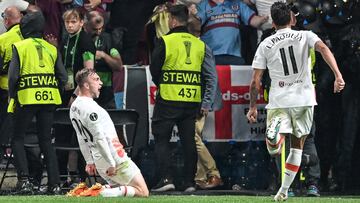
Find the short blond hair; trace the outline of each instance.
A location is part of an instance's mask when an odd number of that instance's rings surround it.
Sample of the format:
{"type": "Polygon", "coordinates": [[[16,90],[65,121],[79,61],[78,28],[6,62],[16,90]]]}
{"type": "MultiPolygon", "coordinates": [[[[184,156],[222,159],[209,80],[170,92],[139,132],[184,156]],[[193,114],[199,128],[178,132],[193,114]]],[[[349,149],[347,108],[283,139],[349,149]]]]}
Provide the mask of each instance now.
{"type": "Polygon", "coordinates": [[[91,75],[96,74],[96,73],[95,69],[84,68],[82,69],[76,73],[75,80],[77,84],[79,87],[83,87],[85,82],[89,81],[88,80],[88,77],[91,75]]]}
{"type": "Polygon", "coordinates": [[[84,20],[84,14],[77,9],[70,9],[66,11],[65,11],[63,15],[63,17],[62,15],[64,21],[69,19],[73,17],[79,20],[84,20]]]}

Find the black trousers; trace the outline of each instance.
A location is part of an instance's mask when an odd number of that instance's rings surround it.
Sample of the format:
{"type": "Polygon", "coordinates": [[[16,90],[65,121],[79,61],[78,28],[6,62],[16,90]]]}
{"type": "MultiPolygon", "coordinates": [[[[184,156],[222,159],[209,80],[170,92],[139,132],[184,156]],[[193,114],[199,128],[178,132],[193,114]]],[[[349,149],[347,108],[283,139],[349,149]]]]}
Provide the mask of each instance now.
{"type": "Polygon", "coordinates": [[[12,120],[11,115],[10,116],[7,112],[8,100],[8,91],[3,89],[0,89],[0,144],[9,144],[10,137],[12,133],[12,127],[11,129],[12,124],[12,120]]]}
{"type": "Polygon", "coordinates": [[[186,186],[190,186],[194,185],[194,179],[196,171],[197,155],[194,133],[195,133],[195,119],[198,108],[179,108],[162,104],[160,103],[156,103],[154,109],[152,121],[152,132],[154,136],[155,142],[155,150],[157,161],[158,167],[158,171],[161,178],[171,178],[174,176],[171,172],[170,140],[172,133],[174,125],[177,125],[179,132],[180,141],[183,148],[184,162],[184,183],[186,186]]]}
{"type": "Polygon", "coordinates": [[[303,169],[304,174],[305,178],[305,183],[307,186],[314,185],[318,186],[318,185],[320,178],[321,173],[320,168],[320,164],[319,160],[315,143],[314,136],[315,135],[311,134],[306,138],[303,150],[303,154],[306,154],[311,156],[315,156],[317,157],[316,160],[317,160],[315,164],[310,166],[305,166],[303,169]]]}
{"type": "Polygon", "coordinates": [[[17,105],[14,115],[14,132],[12,140],[12,147],[17,173],[19,179],[27,179],[29,175],[28,163],[24,146],[24,139],[27,129],[31,123],[34,116],[36,117],[36,124],[38,135],[39,145],[42,152],[44,156],[45,162],[47,168],[48,180],[48,185],[52,186],[59,183],[59,175],[58,168],[57,159],[54,148],[51,142],[51,129],[53,121],[55,105],[26,105],[21,107],[17,105]]]}
{"type": "Polygon", "coordinates": [[[334,77],[332,71],[328,68],[326,63],[321,59],[317,60],[319,68],[313,69],[319,74],[316,74],[316,97],[318,104],[315,108],[315,112],[314,117],[316,125],[316,135],[315,139],[316,145],[317,150],[320,161],[321,176],[321,180],[322,184],[327,182],[327,181],[331,168],[336,165],[337,150],[338,138],[341,133],[342,124],[339,120],[342,118],[341,99],[341,94],[333,94],[333,85],[334,77]]]}
{"type": "Polygon", "coordinates": [[[335,168],[335,172],[336,178],[338,182],[347,183],[352,182],[351,171],[354,163],[353,159],[354,151],[354,146],[359,135],[360,105],[360,89],[356,85],[349,83],[345,88],[342,93],[342,102],[343,118],[342,122],[343,126],[342,131],[339,137],[339,149],[337,163],[335,168]]]}

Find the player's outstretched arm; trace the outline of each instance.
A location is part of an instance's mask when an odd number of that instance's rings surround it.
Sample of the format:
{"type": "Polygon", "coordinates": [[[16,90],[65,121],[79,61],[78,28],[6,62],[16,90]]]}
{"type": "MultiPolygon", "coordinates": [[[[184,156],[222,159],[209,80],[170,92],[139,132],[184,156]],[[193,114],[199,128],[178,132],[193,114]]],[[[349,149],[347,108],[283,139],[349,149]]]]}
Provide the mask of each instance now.
{"type": "Polygon", "coordinates": [[[342,75],[338,68],[337,63],[334,56],[330,50],[326,45],[326,44],[321,41],[319,41],[315,43],[315,50],[321,53],[322,56],[325,61],[329,66],[333,72],[335,77],[334,86],[334,93],[337,93],[341,91],[345,86],[345,82],[342,77],[342,75]]]}

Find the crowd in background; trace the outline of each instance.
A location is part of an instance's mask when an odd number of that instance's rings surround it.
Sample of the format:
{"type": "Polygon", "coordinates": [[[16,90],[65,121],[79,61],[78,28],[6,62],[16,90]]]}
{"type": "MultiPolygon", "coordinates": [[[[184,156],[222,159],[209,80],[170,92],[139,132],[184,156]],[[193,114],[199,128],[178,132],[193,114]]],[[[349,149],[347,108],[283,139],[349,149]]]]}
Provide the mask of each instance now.
{"type": "MultiPolygon", "coordinates": [[[[190,32],[201,39],[213,52],[216,65],[250,65],[261,36],[271,32],[270,5],[276,1],[258,0],[175,0],[171,1],[161,0],[148,1],[144,0],[39,0],[24,2],[20,0],[0,0],[2,16],[0,28],[1,34],[5,32],[3,13],[8,6],[15,6],[23,13],[41,9],[46,20],[43,37],[57,47],[68,74],[69,80],[73,80],[77,71],[86,66],[94,67],[104,83],[98,103],[105,108],[123,108],[124,74],[123,64],[151,65],[150,56],[160,37],[169,32],[167,6],[174,4],[185,4],[189,9],[193,27],[189,27],[190,32]],[[72,32],[66,21],[76,20],[78,28],[72,32]],[[9,3],[7,7],[2,6],[9,3]]],[[[315,120],[312,144],[316,146],[317,152],[308,154],[316,157],[317,163],[316,181],[308,184],[327,190],[344,192],[353,189],[360,189],[359,181],[353,181],[360,167],[360,163],[356,158],[359,153],[359,127],[358,123],[360,114],[359,101],[359,85],[357,81],[360,77],[360,2],[356,0],[345,1],[337,0],[296,0],[287,2],[293,6],[293,12],[297,14],[297,28],[312,30],[332,49],[347,84],[344,92],[336,96],[332,96],[332,76],[321,57],[315,55],[314,73],[318,105],[315,109],[315,120]]],[[[199,178],[197,184],[204,189],[215,188],[222,185],[220,174],[217,170],[204,179],[199,178]],[[215,176],[221,180],[209,180],[215,176]]],[[[79,168],[84,168],[81,158],[76,153],[72,155],[58,154],[60,173],[77,173],[77,166],[67,166],[68,156],[78,156],[79,168]]],[[[8,95],[5,87],[1,86],[1,124],[5,122],[8,95]]],[[[75,87],[74,80],[72,85],[68,82],[62,99],[64,108],[71,101],[75,87]]],[[[64,129],[60,133],[69,132],[69,129],[64,129]]],[[[71,142],[72,138],[61,141],[71,142]]],[[[1,75],[8,74],[1,71],[1,75]]]]}

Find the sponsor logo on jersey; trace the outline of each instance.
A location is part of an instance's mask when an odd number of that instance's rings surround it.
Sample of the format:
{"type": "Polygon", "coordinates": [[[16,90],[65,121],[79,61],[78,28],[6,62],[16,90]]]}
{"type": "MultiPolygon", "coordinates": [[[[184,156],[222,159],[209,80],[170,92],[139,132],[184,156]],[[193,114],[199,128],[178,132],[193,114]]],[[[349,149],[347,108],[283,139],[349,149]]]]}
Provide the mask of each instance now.
{"type": "Polygon", "coordinates": [[[91,113],[89,117],[91,121],[96,121],[98,119],[98,115],[94,112],[92,113],[91,113]]]}
{"type": "Polygon", "coordinates": [[[296,80],[293,82],[288,82],[288,83],[283,81],[279,81],[279,87],[289,86],[288,87],[295,85],[294,84],[304,83],[303,82],[302,80],[301,80],[296,80]]]}
{"type": "Polygon", "coordinates": [[[222,14],[216,15],[210,17],[210,21],[222,22],[224,22],[219,20],[223,19],[221,20],[228,19],[225,21],[234,22],[234,19],[238,19],[239,16],[237,14],[233,13],[226,13],[222,14]]]}

